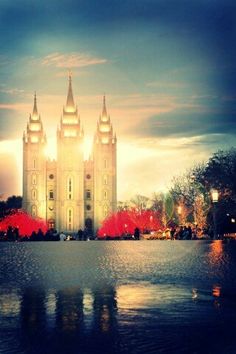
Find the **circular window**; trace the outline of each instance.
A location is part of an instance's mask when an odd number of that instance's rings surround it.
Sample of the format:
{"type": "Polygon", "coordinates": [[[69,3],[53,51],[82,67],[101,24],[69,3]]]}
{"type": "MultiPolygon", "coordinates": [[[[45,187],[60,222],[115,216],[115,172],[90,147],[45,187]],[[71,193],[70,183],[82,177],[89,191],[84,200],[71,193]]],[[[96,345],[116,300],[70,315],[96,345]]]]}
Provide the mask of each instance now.
{"type": "Polygon", "coordinates": [[[91,210],[91,206],[90,205],[86,205],[86,209],[89,210],[91,210]]]}
{"type": "Polygon", "coordinates": [[[49,208],[50,211],[53,211],[53,207],[51,205],[49,208]]]}
{"type": "Polygon", "coordinates": [[[91,177],[90,173],[89,175],[88,173],[86,176],[87,179],[90,179],[91,177]]]}
{"type": "Polygon", "coordinates": [[[54,177],[53,173],[52,175],[51,173],[49,176],[50,179],[53,179],[54,177]]]}

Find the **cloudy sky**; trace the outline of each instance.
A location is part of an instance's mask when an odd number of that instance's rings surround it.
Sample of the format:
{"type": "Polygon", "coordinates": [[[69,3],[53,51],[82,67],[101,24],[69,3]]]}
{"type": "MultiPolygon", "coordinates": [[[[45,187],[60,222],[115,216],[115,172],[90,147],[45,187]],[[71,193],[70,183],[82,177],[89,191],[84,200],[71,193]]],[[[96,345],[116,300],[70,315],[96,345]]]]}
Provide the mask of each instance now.
{"type": "Polygon", "coordinates": [[[56,130],[66,98],[68,69],[73,71],[73,88],[86,137],[87,154],[101,109],[103,93],[106,93],[108,110],[118,137],[118,198],[124,200],[137,193],[149,195],[153,192],[168,188],[173,175],[179,174],[198,161],[206,160],[214,151],[236,145],[236,3],[231,0],[52,0],[0,0],[0,190],[4,195],[21,194],[22,174],[22,135],[32,108],[34,91],[37,91],[38,105],[49,142],[49,153],[53,156],[56,130]]]}

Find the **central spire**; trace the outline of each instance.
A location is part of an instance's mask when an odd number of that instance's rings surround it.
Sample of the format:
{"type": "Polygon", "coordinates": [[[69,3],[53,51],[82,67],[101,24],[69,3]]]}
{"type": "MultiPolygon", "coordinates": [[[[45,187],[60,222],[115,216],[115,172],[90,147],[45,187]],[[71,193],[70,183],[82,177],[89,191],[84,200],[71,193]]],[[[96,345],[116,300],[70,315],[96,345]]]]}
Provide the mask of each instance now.
{"type": "Polygon", "coordinates": [[[72,86],[72,80],[71,71],[69,74],[69,83],[68,90],[67,99],[66,106],[67,110],[69,107],[69,109],[73,108],[74,109],[75,107],[73,95],[72,86]]]}
{"type": "Polygon", "coordinates": [[[105,116],[107,116],[106,104],[106,100],[105,95],[104,93],[103,100],[103,107],[102,114],[103,118],[105,116]]]}
{"type": "Polygon", "coordinates": [[[36,91],[34,94],[34,99],[33,114],[34,116],[38,115],[37,104],[36,91]]]}

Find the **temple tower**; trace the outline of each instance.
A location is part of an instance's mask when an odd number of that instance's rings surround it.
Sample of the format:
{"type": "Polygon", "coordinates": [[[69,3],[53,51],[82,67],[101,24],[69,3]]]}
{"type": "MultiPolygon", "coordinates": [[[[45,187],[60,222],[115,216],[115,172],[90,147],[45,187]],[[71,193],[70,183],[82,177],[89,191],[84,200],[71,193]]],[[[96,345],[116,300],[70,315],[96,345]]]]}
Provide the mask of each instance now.
{"type": "Polygon", "coordinates": [[[103,98],[103,108],[97,124],[97,130],[94,139],[93,151],[94,173],[94,230],[96,231],[100,226],[102,221],[111,213],[116,211],[117,197],[116,191],[117,187],[116,168],[116,137],[113,133],[113,130],[109,115],[107,113],[105,95],[103,98]]]}
{"type": "Polygon", "coordinates": [[[84,174],[83,151],[83,131],[80,125],[80,120],[77,108],[74,102],[72,87],[72,80],[70,75],[66,105],[63,109],[63,113],[60,122],[60,126],[57,132],[57,172],[56,215],[56,226],[58,230],[70,232],[77,232],[79,228],[84,228],[84,174]]]}
{"type": "Polygon", "coordinates": [[[45,153],[46,139],[40,115],[38,114],[36,93],[34,96],[34,103],[32,116],[31,113],[29,119],[27,126],[27,129],[23,136],[23,209],[34,217],[46,218],[46,157],[45,153]]]}

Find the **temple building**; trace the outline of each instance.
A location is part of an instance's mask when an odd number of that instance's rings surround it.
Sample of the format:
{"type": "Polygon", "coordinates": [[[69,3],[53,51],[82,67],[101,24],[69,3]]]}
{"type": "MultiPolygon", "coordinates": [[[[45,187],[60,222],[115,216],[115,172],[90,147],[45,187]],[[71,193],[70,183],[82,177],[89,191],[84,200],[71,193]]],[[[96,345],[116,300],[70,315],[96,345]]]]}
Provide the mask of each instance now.
{"type": "Polygon", "coordinates": [[[111,213],[116,211],[117,197],[116,136],[113,132],[112,124],[106,108],[105,95],[103,99],[103,105],[102,112],[98,120],[92,148],[91,157],[85,162],[83,152],[83,143],[84,133],[82,129],[77,107],[74,101],[71,76],[69,76],[69,82],[67,98],[57,131],[57,160],[49,160],[45,153],[47,141],[41,117],[38,111],[36,93],[34,97],[33,111],[29,118],[26,131],[23,135],[23,209],[33,217],[39,217],[46,220],[49,228],[54,228],[60,231],[74,233],[85,228],[90,232],[96,232],[105,218],[111,213]]]}

